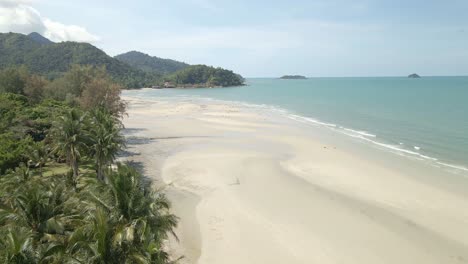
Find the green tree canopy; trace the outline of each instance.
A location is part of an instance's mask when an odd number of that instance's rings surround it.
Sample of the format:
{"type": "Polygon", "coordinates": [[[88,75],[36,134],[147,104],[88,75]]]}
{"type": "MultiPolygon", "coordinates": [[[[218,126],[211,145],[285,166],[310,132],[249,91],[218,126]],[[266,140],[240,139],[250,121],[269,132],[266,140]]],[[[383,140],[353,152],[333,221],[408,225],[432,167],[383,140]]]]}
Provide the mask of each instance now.
{"type": "Polygon", "coordinates": [[[243,85],[244,81],[243,77],[229,70],[203,65],[195,65],[186,68],[175,73],[165,78],[165,80],[173,83],[177,85],[200,85],[208,87],[219,86],[225,87],[232,86],[238,86],[243,85]]]}

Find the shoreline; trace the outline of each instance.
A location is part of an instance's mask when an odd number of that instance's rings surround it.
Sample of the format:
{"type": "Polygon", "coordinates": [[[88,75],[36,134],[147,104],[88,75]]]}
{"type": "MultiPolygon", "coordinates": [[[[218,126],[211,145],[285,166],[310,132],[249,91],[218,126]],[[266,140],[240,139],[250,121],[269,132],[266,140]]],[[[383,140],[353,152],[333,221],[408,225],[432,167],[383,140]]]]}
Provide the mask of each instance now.
{"type": "Polygon", "coordinates": [[[124,120],[126,127],[136,129],[134,136],[151,139],[141,144],[129,144],[129,151],[139,153],[130,158],[143,164],[145,174],[167,187],[168,194],[174,205],[175,213],[181,217],[181,226],[177,230],[181,243],[169,243],[174,252],[188,256],[182,263],[342,263],[462,263],[467,260],[468,239],[461,234],[468,221],[468,214],[461,209],[468,207],[468,197],[463,178],[456,175],[444,178],[445,172],[436,170],[425,163],[418,162],[367,146],[357,146],[353,140],[324,132],[319,128],[306,130],[300,124],[292,125],[291,120],[280,120],[248,111],[235,106],[216,103],[149,101],[125,96],[125,100],[130,100],[129,117],[124,120]]]}
{"type": "MultiPolygon", "coordinates": [[[[207,98],[201,98],[181,97],[176,99],[177,102],[181,101],[190,102],[195,100],[201,104],[214,103],[227,105],[241,108],[246,111],[256,113],[261,111],[263,115],[269,115],[273,114],[282,116],[275,119],[289,119],[305,125],[305,129],[309,129],[314,130],[319,129],[328,129],[331,134],[340,137],[344,135],[355,139],[360,144],[369,144],[383,151],[391,153],[395,155],[405,156],[406,158],[423,162],[428,163],[438,169],[442,169],[446,172],[463,176],[468,178],[468,166],[454,161],[450,161],[446,159],[432,156],[432,154],[421,152],[421,147],[415,145],[400,143],[390,143],[388,139],[383,139],[377,135],[367,131],[346,127],[339,124],[331,123],[317,119],[313,117],[304,116],[286,109],[270,105],[261,105],[238,101],[229,101],[207,98]]],[[[137,89],[144,92],[159,89],[147,88],[137,89]]],[[[137,98],[143,101],[152,102],[144,98],[130,95],[130,97],[137,98]]],[[[293,126],[298,126],[299,124],[294,123],[293,126]]],[[[180,89],[178,88],[165,88],[168,89],[180,89]]],[[[171,101],[175,98],[170,98],[171,101]]]]}
{"type": "Polygon", "coordinates": [[[171,89],[203,89],[222,88],[228,88],[239,87],[248,86],[248,84],[244,83],[240,85],[219,86],[209,86],[205,84],[190,84],[174,86],[157,86],[149,87],[137,88],[133,88],[123,89],[127,91],[144,90],[152,90],[171,89]]]}

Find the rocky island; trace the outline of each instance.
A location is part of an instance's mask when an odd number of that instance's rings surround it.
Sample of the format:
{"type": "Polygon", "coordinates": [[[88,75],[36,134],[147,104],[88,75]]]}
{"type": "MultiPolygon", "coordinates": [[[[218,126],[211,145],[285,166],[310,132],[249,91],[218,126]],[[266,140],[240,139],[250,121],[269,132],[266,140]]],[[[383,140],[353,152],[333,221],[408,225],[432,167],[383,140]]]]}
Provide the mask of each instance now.
{"type": "Polygon", "coordinates": [[[300,75],[285,75],[281,77],[279,78],[281,79],[307,79],[307,77],[300,75]]]}
{"type": "Polygon", "coordinates": [[[407,77],[410,78],[421,78],[418,74],[414,73],[412,74],[411,74],[407,77]]]}

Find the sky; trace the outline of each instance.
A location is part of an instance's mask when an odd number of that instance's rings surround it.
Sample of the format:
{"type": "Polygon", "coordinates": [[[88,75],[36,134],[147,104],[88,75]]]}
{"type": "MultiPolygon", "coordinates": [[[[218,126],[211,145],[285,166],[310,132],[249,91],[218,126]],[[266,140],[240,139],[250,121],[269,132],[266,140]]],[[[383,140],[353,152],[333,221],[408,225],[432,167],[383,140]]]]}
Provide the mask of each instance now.
{"type": "Polygon", "coordinates": [[[155,56],[174,59],[193,64],[205,64],[227,68],[248,77],[276,77],[287,74],[299,74],[312,77],[365,76],[401,76],[416,72],[421,75],[468,75],[468,0],[435,1],[431,0],[291,0],[287,1],[269,0],[84,0],[75,1],[55,0],[0,0],[0,32],[40,33],[54,41],[73,41],[90,42],[112,56],[132,50],[136,50],[155,56]]]}

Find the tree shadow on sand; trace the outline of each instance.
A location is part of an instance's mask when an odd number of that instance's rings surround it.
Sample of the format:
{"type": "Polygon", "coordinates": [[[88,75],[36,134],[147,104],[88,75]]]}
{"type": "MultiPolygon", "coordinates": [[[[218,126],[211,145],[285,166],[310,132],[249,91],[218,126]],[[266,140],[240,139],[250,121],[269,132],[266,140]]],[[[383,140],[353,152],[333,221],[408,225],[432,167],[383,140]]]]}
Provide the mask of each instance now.
{"type": "Polygon", "coordinates": [[[143,179],[149,183],[151,182],[151,180],[146,173],[145,168],[143,162],[142,162],[131,160],[127,161],[126,160],[126,164],[132,167],[139,173],[142,175],[143,175],[143,179]]]}
{"type": "Polygon", "coordinates": [[[142,128],[126,128],[122,129],[122,134],[125,136],[132,135],[146,130],[148,129],[142,128]]]}
{"type": "Polygon", "coordinates": [[[144,137],[131,136],[127,136],[126,138],[126,142],[127,146],[136,145],[148,144],[149,143],[152,141],[152,138],[144,137]]]}
{"type": "Polygon", "coordinates": [[[137,152],[131,151],[127,150],[129,149],[124,149],[126,150],[123,150],[118,153],[118,157],[125,158],[126,158],[134,156],[139,156],[142,154],[137,152]]]}
{"type": "Polygon", "coordinates": [[[126,136],[126,144],[131,146],[132,145],[138,145],[147,144],[153,141],[165,140],[180,139],[199,138],[212,138],[212,136],[180,136],[160,137],[154,137],[150,138],[146,137],[130,136],[126,136]]]}

